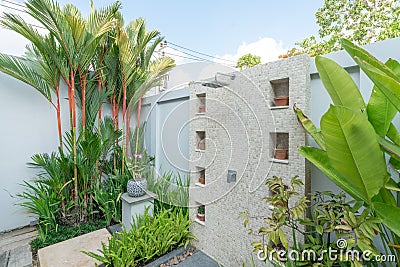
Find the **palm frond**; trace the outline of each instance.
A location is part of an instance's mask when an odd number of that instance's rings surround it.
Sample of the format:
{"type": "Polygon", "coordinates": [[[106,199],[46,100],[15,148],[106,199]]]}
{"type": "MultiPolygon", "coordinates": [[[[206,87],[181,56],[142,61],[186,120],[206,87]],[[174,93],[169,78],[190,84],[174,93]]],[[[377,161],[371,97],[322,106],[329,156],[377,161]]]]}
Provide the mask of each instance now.
{"type": "Polygon", "coordinates": [[[0,54],[0,71],[9,75],[33,87],[47,99],[52,104],[51,90],[53,89],[47,84],[51,84],[51,81],[46,81],[43,76],[30,66],[32,63],[22,58],[14,56],[4,54],[0,54]]]}

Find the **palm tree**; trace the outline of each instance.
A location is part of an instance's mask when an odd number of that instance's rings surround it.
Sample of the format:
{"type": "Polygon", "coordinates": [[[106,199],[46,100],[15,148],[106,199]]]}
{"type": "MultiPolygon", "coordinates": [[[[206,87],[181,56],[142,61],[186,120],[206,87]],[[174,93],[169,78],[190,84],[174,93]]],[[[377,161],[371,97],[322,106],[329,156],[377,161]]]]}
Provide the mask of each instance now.
{"type": "Polygon", "coordinates": [[[63,80],[67,84],[70,115],[70,122],[72,134],[74,162],[74,199],[76,200],[78,196],[78,176],[76,164],[76,159],[77,147],[76,142],[77,130],[75,86],[75,81],[81,79],[82,91],[81,101],[82,105],[82,123],[83,133],[85,132],[86,122],[86,111],[85,107],[86,87],[86,80],[90,63],[96,52],[97,47],[101,42],[103,38],[112,28],[114,23],[113,19],[113,13],[117,12],[121,4],[117,2],[108,9],[109,13],[105,16],[103,12],[92,12],[87,21],[83,19],[78,9],[72,5],[66,5],[62,8],[55,2],[51,0],[29,0],[26,5],[28,14],[30,15],[45,27],[58,43],[66,55],[63,59],[55,62],[63,80]],[[77,79],[77,74],[82,75],[77,79]]]}
{"type": "MultiPolygon", "coordinates": [[[[152,88],[159,85],[162,81],[162,79],[175,65],[174,60],[168,57],[165,58],[153,59],[154,51],[163,40],[158,30],[152,30],[147,32],[144,18],[138,18],[130,23],[127,28],[128,35],[135,48],[137,51],[138,56],[136,60],[136,65],[139,70],[137,73],[138,74],[130,85],[129,90],[129,105],[126,132],[126,143],[128,144],[130,117],[135,106],[137,106],[137,129],[140,129],[141,109],[141,102],[142,98],[147,91],[152,88]]],[[[137,152],[139,135],[136,135],[135,155],[137,152]]],[[[128,147],[127,145],[125,152],[128,155],[128,147]]]]}

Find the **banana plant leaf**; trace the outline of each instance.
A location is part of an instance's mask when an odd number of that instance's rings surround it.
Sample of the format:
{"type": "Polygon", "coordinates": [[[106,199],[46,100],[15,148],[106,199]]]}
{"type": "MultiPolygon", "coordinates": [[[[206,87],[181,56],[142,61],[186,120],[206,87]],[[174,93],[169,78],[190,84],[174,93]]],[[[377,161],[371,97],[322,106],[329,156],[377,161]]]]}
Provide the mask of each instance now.
{"type": "Polygon", "coordinates": [[[316,65],[321,79],[335,106],[343,106],[358,112],[363,112],[366,108],[364,101],[360,92],[357,86],[349,74],[344,68],[334,61],[325,57],[317,56],[315,60],[316,65]]]}
{"type": "Polygon", "coordinates": [[[321,149],[325,150],[325,142],[322,135],[321,130],[317,128],[311,120],[305,115],[301,109],[300,109],[295,105],[294,104],[293,108],[297,116],[298,120],[302,125],[305,130],[309,133],[320,147],[321,149]]]}
{"type": "Polygon", "coordinates": [[[380,71],[393,78],[396,79],[397,77],[389,67],[381,62],[377,59],[371,54],[364,49],[356,45],[350,41],[346,39],[342,39],[341,42],[342,46],[360,67],[360,62],[363,61],[374,67],[380,71]]]}
{"type": "Polygon", "coordinates": [[[367,203],[371,203],[372,197],[378,194],[381,188],[385,185],[389,178],[386,168],[386,164],[376,136],[375,130],[369,122],[366,117],[359,113],[343,106],[331,106],[327,113],[321,118],[321,128],[326,144],[326,149],[330,165],[345,177],[348,182],[352,185],[353,189],[363,195],[363,199],[367,199],[367,203]]]}
{"type": "Polygon", "coordinates": [[[302,146],[298,148],[299,153],[303,156],[313,164],[320,170],[334,183],[350,195],[357,200],[361,201],[368,202],[366,195],[360,190],[354,187],[352,183],[345,177],[339,173],[329,164],[329,160],[327,152],[323,150],[317,148],[305,146],[302,146]]]}
{"type": "Polygon", "coordinates": [[[375,210],[379,217],[383,220],[383,224],[384,224],[392,231],[398,236],[400,236],[400,225],[399,221],[400,215],[400,208],[398,207],[394,207],[390,205],[384,203],[378,202],[373,202],[373,205],[375,210]]]}
{"type": "MultiPolygon", "coordinates": [[[[378,87],[374,85],[367,107],[368,119],[374,127],[377,134],[384,136],[386,135],[389,129],[391,123],[395,116],[397,112],[395,107],[378,87]]],[[[400,65],[396,60],[389,59],[385,64],[398,76],[400,76],[400,65]]]]}

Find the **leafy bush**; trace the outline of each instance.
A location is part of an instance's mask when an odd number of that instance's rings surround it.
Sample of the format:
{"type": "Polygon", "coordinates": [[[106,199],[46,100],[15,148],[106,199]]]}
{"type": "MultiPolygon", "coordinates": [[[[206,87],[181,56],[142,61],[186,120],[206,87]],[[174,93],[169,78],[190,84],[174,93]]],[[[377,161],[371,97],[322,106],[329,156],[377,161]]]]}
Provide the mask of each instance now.
{"type": "MultiPolygon", "coordinates": [[[[379,254],[378,249],[373,245],[373,240],[380,231],[379,226],[380,220],[368,209],[360,210],[362,203],[355,201],[346,201],[345,193],[335,194],[328,191],[315,193],[310,197],[313,201],[312,210],[310,218],[305,217],[309,201],[306,196],[300,197],[299,188],[304,185],[299,177],[295,176],[291,179],[289,184],[285,184],[282,178],[277,177],[269,178],[266,183],[270,189],[271,195],[265,198],[266,202],[271,206],[272,214],[268,216],[252,217],[246,212],[241,215],[245,216],[244,226],[247,227],[250,218],[262,218],[265,225],[258,229],[257,234],[262,237],[262,241],[257,241],[252,243],[255,252],[263,251],[266,261],[270,261],[275,266],[333,266],[338,263],[342,266],[362,266],[362,259],[340,258],[341,249],[355,249],[361,252],[370,251],[372,256],[379,254]],[[278,256],[277,250],[285,251],[288,256],[290,251],[297,251],[300,256],[305,251],[312,251],[316,253],[318,259],[311,259],[301,258],[292,262],[290,258],[283,265],[278,256]],[[337,247],[337,239],[345,240],[346,247],[337,247]],[[304,244],[296,242],[304,237],[304,244]],[[332,249],[333,254],[324,253],[332,249]],[[332,261],[332,255],[336,257],[336,261],[332,261]],[[291,232],[291,236],[287,236],[287,232],[291,232]],[[270,254],[275,258],[270,260],[270,254]],[[292,244],[288,242],[291,238],[292,244]]],[[[249,233],[253,233],[252,228],[249,233]]]]}
{"type": "MultiPolygon", "coordinates": [[[[111,168],[112,162],[108,159],[112,153],[116,153],[118,147],[115,143],[121,135],[121,131],[115,130],[110,118],[105,118],[98,130],[86,131],[85,138],[81,135],[77,141],[77,168],[79,184],[79,194],[75,197],[73,177],[74,170],[71,134],[66,134],[64,150],[59,149],[59,153],[46,153],[33,155],[30,167],[40,170],[32,182],[24,182],[25,191],[18,195],[21,200],[20,205],[26,208],[37,217],[40,235],[45,235],[51,230],[57,230],[58,225],[68,225],[75,226],[97,218],[103,212],[107,212],[107,218],[110,223],[108,208],[112,208],[108,198],[117,198],[117,192],[122,190],[120,184],[114,188],[110,184],[115,181],[105,175],[104,171],[111,168]],[[105,200],[107,194],[112,194],[105,200]],[[109,181],[104,183],[100,182],[102,180],[109,181]],[[101,186],[109,191],[104,191],[101,186]]],[[[111,216],[113,220],[119,216],[111,216]]]]}
{"type": "Polygon", "coordinates": [[[154,207],[155,213],[164,209],[173,209],[183,210],[184,214],[188,216],[189,194],[189,176],[182,177],[179,173],[175,175],[171,172],[162,173],[164,174],[158,177],[154,174],[154,170],[153,170],[147,174],[148,185],[148,189],[157,195],[157,198],[154,202],[154,207]]]}
{"type": "Polygon", "coordinates": [[[165,209],[159,211],[156,215],[152,216],[147,208],[144,215],[135,217],[131,230],[122,232],[110,239],[108,245],[103,243],[99,255],[88,251],[84,253],[102,262],[107,266],[113,267],[128,266],[137,266],[149,262],[153,259],[162,255],[172,250],[176,247],[189,244],[195,237],[189,230],[191,222],[185,214],[182,209],[178,212],[165,209]]]}
{"type": "Polygon", "coordinates": [[[51,231],[46,234],[43,238],[39,236],[30,243],[33,250],[38,250],[44,247],[49,246],[56,243],[64,241],[68,239],[72,238],[106,227],[106,221],[102,220],[93,221],[73,227],[69,226],[59,226],[57,231],[51,231]]]}

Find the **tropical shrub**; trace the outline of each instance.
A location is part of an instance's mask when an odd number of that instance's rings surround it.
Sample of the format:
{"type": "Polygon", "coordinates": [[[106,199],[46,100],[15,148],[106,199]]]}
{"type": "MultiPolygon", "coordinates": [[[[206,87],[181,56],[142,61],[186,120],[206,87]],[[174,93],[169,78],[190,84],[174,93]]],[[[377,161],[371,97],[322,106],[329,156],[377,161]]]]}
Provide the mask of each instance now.
{"type": "Polygon", "coordinates": [[[369,209],[381,219],[380,227],[381,231],[380,235],[386,250],[397,256],[397,264],[400,264],[398,247],[400,243],[400,226],[398,222],[400,211],[395,193],[400,191],[398,177],[394,177],[387,171],[391,168],[399,171],[400,135],[392,121],[400,109],[400,64],[391,58],[384,64],[363,49],[346,40],[342,40],[342,45],[366,74],[375,83],[369,101],[365,103],[358,88],[347,72],[340,65],[329,59],[320,56],[316,57],[316,65],[322,81],[332,100],[333,104],[320,120],[321,130],[317,128],[297,107],[293,107],[299,120],[306,130],[314,139],[320,148],[304,146],[299,148],[299,152],[325,174],[332,181],[356,200],[362,202],[365,208],[369,209]],[[389,165],[386,161],[387,156],[389,160],[389,165]]]}
{"type": "Polygon", "coordinates": [[[132,229],[119,233],[111,238],[108,244],[102,244],[102,248],[99,255],[91,252],[83,252],[86,254],[102,262],[106,266],[120,267],[125,266],[140,266],[151,261],[151,260],[168,252],[177,247],[189,244],[195,238],[189,230],[191,223],[188,217],[182,212],[172,212],[171,210],[163,209],[153,216],[150,213],[148,208],[142,216],[136,216],[132,225],[132,229]]]}
{"type": "MultiPolygon", "coordinates": [[[[23,58],[0,53],[0,71],[5,73],[31,86],[44,96],[56,111],[59,146],[57,153],[33,155],[31,166],[39,170],[39,174],[33,182],[28,182],[24,184],[27,191],[20,194],[22,205],[34,213],[39,219],[39,229],[42,235],[62,224],[75,225],[105,216],[107,223],[120,220],[120,194],[125,191],[126,178],[130,175],[126,171],[126,163],[129,159],[130,115],[138,107],[138,127],[140,124],[140,100],[149,89],[160,84],[164,75],[174,67],[174,61],[167,57],[153,59],[153,52],[164,39],[158,30],[147,30],[145,20],[140,17],[125,25],[120,11],[121,5],[119,1],[100,9],[92,7],[89,15],[85,18],[74,5],[68,4],[62,7],[55,0],[27,0],[26,5],[26,14],[36,21],[35,27],[13,13],[4,13],[0,20],[0,25],[19,34],[31,42],[23,58]],[[61,117],[61,91],[66,86],[70,129],[63,136],[61,117]],[[112,118],[103,117],[102,107],[109,100],[112,110],[112,118]],[[122,127],[119,126],[119,112],[122,106],[122,127]],[[36,30],[36,25],[45,29],[43,34],[36,30]]],[[[137,154],[138,134],[135,138],[137,154]]]]}
{"type": "Polygon", "coordinates": [[[315,193],[311,196],[312,204],[312,209],[308,217],[306,217],[309,206],[309,201],[306,196],[300,196],[298,191],[304,185],[298,176],[291,178],[290,183],[285,184],[282,178],[276,177],[267,179],[266,183],[271,193],[265,200],[272,210],[270,215],[261,217],[252,217],[248,212],[242,213],[245,217],[244,226],[248,227],[249,220],[263,219],[262,227],[255,231],[249,228],[249,232],[261,236],[261,241],[257,240],[251,244],[259,256],[263,256],[265,261],[269,261],[276,266],[333,266],[340,263],[340,266],[363,266],[360,264],[372,264],[362,260],[361,256],[364,251],[371,252],[370,257],[379,253],[377,249],[373,244],[373,240],[378,233],[380,220],[374,216],[370,208],[359,212],[362,203],[355,201],[346,201],[345,193],[334,194],[328,191],[315,193]],[[359,258],[345,257],[342,251],[352,250],[360,251],[359,258]],[[298,255],[298,258],[291,259],[289,255],[298,255]],[[337,247],[343,243],[347,247],[337,247]],[[281,250],[286,253],[282,258],[281,250]],[[303,257],[303,255],[312,255],[312,257],[303,257]]]}
{"type": "Polygon", "coordinates": [[[182,177],[179,173],[175,176],[173,172],[164,172],[161,176],[157,176],[154,174],[154,170],[151,171],[153,172],[148,175],[148,189],[157,195],[157,197],[154,201],[154,207],[155,213],[162,210],[166,209],[177,210],[179,213],[181,209],[188,217],[189,197],[189,186],[190,180],[189,176],[182,177]]]}

